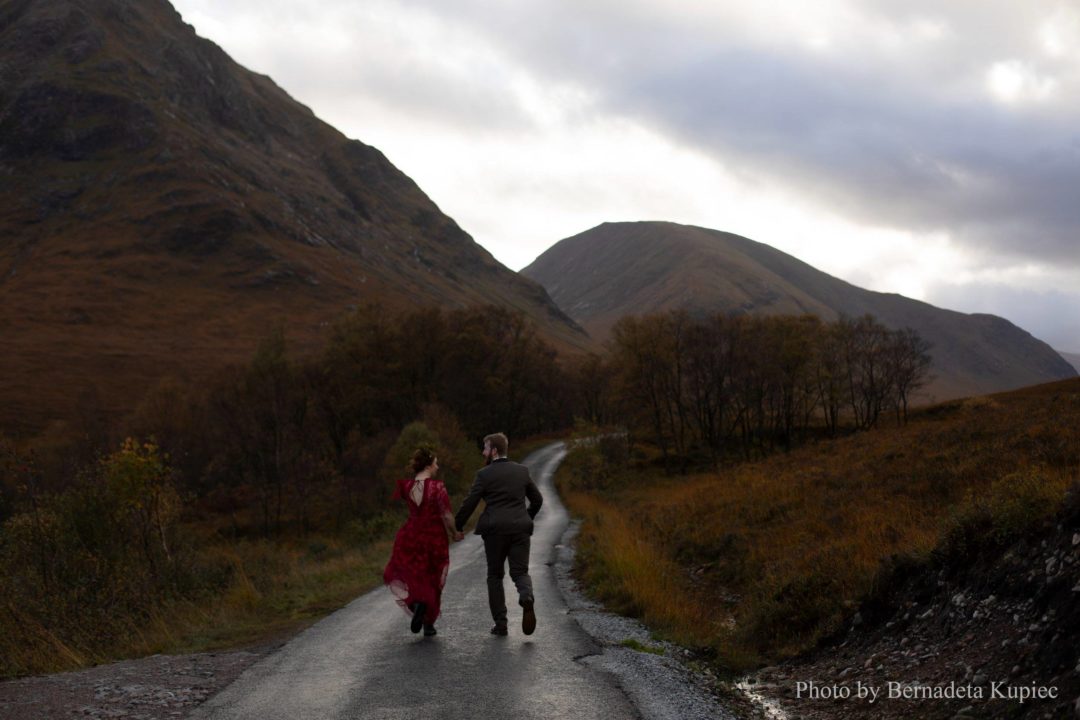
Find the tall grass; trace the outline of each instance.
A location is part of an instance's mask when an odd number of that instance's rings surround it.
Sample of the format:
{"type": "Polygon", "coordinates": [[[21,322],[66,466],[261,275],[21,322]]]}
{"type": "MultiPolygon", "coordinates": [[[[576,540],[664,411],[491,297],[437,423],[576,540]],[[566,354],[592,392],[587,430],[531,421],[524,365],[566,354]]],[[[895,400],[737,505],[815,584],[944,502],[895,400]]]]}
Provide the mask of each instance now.
{"type": "Polygon", "coordinates": [[[586,578],[591,587],[616,611],[643,618],[650,625],[684,643],[693,643],[699,630],[704,626],[707,632],[715,632],[715,628],[707,628],[709,614],[702,599],[687,593],[687,584],[682,569],[642,533],[638,524],[629,518],[625,512],[589,494],[569,492],[566,500],[585,520],[585,529],[579,537],[579,552],[592,560],[586,564],[586,578]]]}
{"type": "Polygon", "coordinates": [[[333,537],[313,537],[288,541],[259,539],[206,545],[201,551],[194,571],[207,587],[201,592],[143,606],[140,610],[111,613],[88,607],[89,614],[60,617],[45,615],[38,605],[8,599],[0,609],[0,678],[69,670],[121,658],[157,653],[194,652],[241,646],[288,634],[345,604],[350,599],[381,584],[381,572],[389,553],[389,539],[379,539],[358,547],[333,537]]]}
{"type": "Polygon", "coordinates": [[[169,635],[165,638],[167,651],[204,651],[255,642],[292,631],[340,607],[354,597],[381,584],[381,574],[390,550],[390,541],[384,539],[359,547],[348,545],[335,538],[308,537],[301,542],[281,543],[260,540],[214,547],[207,553],[209,562],[230,567],[230,582],[219,594],[203,601],[177,603],[172,609],[169,635]]]}
{"type": "Polygon", "coordinates": [[[572,511],[583,518],[581,560],[586,581],[615,609],[642,617],[649,625],[677,640],[714,652],[720,664],[734,671],[799,653],[845,624],[859,601],[872,590],[878,573],[894,558],[963,562],[982,547],[1003,545],[1038,526],[1059,507],[1080,468],[1080,381],[1070,381],[997,396],[945,404],[915,413],[909,425],[862,433],[715,472],[668,478],[650,460],[647,452],[631,463],[597,445],[582,445],[569,454],[558,479],[572,511]]]}

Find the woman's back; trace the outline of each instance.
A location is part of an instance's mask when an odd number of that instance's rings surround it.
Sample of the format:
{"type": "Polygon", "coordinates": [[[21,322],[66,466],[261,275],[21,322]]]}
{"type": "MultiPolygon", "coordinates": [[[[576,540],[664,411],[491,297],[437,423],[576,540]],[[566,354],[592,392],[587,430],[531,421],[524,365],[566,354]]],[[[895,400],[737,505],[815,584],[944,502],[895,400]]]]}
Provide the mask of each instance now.
{"type": "Polygon", "coordinates": [[[440,480],[430,477],[425,479],[417,480],[406,478],[399,480],[395,496],[404,499],[409,509],[409,521],[435,522],[441,530],[443,526],[442,516],[451,512],[449,496],[444,484],[440,480]]]}

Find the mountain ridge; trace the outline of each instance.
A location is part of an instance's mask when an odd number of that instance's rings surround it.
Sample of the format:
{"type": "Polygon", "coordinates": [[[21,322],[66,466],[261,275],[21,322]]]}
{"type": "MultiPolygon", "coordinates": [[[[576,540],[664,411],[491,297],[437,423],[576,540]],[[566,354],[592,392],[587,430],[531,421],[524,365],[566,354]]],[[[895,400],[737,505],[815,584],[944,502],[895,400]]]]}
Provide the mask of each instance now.
{"type": "Polygon", "coordinates": [[[378,150],[341,134],[263,75],[244,69],[211,41],[199,37],[166,0],[15,0],[0,7],[0,172],[9,179],[0,186],[0,334],[0,394],[7,408],[0,422],[18,432],[38,431],[54,420],[71,418],[77,397],[113,416],[130,408],[144,389],[165,373],[199,378],[225,362],[244,361],[271,327],[282,322],[298,350],[314,351],[332,322],[353,305],[376,302],[389,308],[499,304],[522,312],[536,322],[542,335],[560,349],[589,350],[593,341],[549,299],[543,287],[509,270],[478,244],[378,150]]]}
{"type": "Polygon", "coordinates": [[[551,297],[598,340],[603,342],[620,316],[684,308],[701,312],[776,314],[814,314],[826,320],[871,314],[890,327],[912,327],[933,344],[935,378],[925,396],[942,399],[993,392],[1070,377],[1077,372],[1047,345],[1001,317],[980,314],[968,315],[897,295],[866,290],[821,271],[770,246],[731,233],[666,222],[605,223],[555,244],[521,272],[546,286],[551,297]]]}

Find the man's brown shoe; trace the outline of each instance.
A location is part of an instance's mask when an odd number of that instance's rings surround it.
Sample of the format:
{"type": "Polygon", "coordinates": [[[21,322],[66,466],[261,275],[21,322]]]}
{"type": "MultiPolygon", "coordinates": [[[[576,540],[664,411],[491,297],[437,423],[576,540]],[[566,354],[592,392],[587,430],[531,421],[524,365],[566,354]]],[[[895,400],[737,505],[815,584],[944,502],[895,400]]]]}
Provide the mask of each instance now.
{"type": "Polygon", "coordinates": [[[524,610],[522,620],[522,630],[525,635],[530,635],[534,632],[536,625],[536,616],[534,610],[534,600],[521,601],[521,604],[524,610]]]}
{"type": "Polygon", "coordinates": [[[507,636],[508,634],[507,625],[497,624],[491,629],[490,633],[497,636],[507,636]]]}

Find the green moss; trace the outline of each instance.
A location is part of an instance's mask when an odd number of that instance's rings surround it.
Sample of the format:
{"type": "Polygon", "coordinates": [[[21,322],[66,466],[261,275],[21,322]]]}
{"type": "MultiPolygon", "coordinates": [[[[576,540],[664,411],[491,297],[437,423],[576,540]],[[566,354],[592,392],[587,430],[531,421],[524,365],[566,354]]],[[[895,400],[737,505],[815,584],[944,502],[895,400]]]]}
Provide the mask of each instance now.
{"type": "Polygon", "coordinates": [[[641,652],[659,655],[665,655],[663,647],[646,645],[633,638],[629,638],[624,640],[620,643],[623,647],[627,647],[636,651],[641,652]]]}

